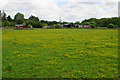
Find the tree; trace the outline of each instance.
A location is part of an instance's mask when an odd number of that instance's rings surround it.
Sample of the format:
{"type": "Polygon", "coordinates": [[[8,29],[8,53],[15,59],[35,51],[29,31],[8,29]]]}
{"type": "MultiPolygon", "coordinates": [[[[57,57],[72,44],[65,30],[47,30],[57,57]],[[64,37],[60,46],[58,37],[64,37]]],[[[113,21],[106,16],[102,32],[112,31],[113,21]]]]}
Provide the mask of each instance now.
{"type": "Polygon", "coordinates": [[[32,15],[29,17],[29,20],[39,21],[38,17],[36,17],[32,15]]]}
{"type": "Polygon", "coordinates": [[[108,28],[115,28],[116,26],[114,24],[110,23],[107,27],[108,28]]]}
{"type": "Polygon", "coordinates": [[[4,20],[4,26],[10,26],[10,22],[6,20],[5,22],[4,20]]]}
{"type": "Polygon", "coordinates": [[[90,25],[90,23],[88,22],[84,22],[83,25],[90,25]]]}
{"type": "Polygon", "coordinates": [[[76,21],[75,24],[80,24],[80,22],[78,21],[76,21]]]}
{"type": "Polygon", "coordinates": [[[42,28],[41,23],[42,22],[38,21],[34,23],[36,24],[34,26],[37,28],[42,28]]]}
{"type": "Polygon", "coordinates": [[[10,23],[12,21],[12,17],[11,19],[10,15],[8,15],[7,19],[10,23]]]}
{"type": "Polygon", "coordinates": [[[94,25],[96,24],[90,24],[90,25],[92,29],[97,27],[94,25]]]}
{"type": "Polygon", "coordinates": [[[60,24],[57,23],[55,27],[56,28],[60,28],[60,24]]]}
{"type": "Polygon", "coordinates": [[[10,21],[10,26],[15,26],[16,24],[16,22],[12,21],[11,23],[10,21]]]}
{"type": "Polygon", "coordinates": [[[26,23],[21,24],[24,26],[26,26],[26,23]]]}
{"type": "Polygon", "coordinates": [[[23,14],[18,12],[14,17],[15,22],[18,24],[22,24],[25,20],[24,15],[23,14]]]}
{"type": "Polygon", "coordinates": [[[31,28],[32,25],[28,25],[28,28],[31,28]]]}
{"type": "Polygon", "coordinates": [[[6,14],[3,10],[2,17],[2,18],[3,23],[6,19],[6,14]]]}
{"type": "Polygon", "coordinates": [[[56,27],[53,25],[51,25],[47,28],[50,29],[54,29],[56,27]]]}

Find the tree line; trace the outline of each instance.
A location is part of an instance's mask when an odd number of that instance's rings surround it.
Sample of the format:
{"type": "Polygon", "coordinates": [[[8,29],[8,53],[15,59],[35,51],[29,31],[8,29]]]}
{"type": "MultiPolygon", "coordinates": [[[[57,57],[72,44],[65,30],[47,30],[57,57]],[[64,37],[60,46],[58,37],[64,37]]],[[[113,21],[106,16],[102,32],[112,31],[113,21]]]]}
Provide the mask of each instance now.
{"type": "Polygon", "coordinates": [[[89,25],[93,28],[98,27],[102,27],[115,28],[120,27],[120,17],[105,18],[98,19],[94,18],[86,19],[81,22],[78,21],[73,23],[72,21],[71,23],[65,22],[49,21],[45,20],[39,20],[39,18],[35,16],[31,15],[28,19],[25,19],[24,14],[18,12],[17,14],[16,12],[16,14],[13,19],[12,19],[10,15],[6,16],[8,15],[4,12],[6,11],[1,11],[0,9],[0,17],[1,15],[0,19],[2,22],[1,21],[0,25],[2,25],[2,27],[15,27],[16,24],[23,24],[25,26],[29,26],[27,27],[32,26],[35,28],[42,28],[42,26],[49,26],[51,28],[59,28],[60,26],[60,24],[66,24],[77,25],[75,24],[80,25],[89,25]]]}

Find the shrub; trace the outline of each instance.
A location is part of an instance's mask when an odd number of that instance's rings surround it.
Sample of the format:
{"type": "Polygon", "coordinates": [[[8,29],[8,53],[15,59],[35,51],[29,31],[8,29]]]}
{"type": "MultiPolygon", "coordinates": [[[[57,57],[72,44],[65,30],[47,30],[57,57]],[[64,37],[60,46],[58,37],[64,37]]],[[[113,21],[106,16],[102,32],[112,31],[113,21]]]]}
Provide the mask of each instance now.
{"type": "Polygon", "coordinates": [[[84,22],[83,25],[90,25],[90,23],[88,22],[84,22]]]}
{"type": "Polygon", "coordinates": [[[28,28],[31,28],[32,25],[28,25],[28,28]]]}
{"type": "Polygon", "coordinates": [[[49,29],[55,29],[55,27],[56,26],[52,25],[47,28],[49,29]]]}
{"type": "Polygon", "coordinates": [[[116,28],[117,26],[111,23],[106,27],[109,28],[116,28]]]}
{"type": "Polygon", "coordinates": [[[93,24],[90,24],[91,28],[95,28],[97,27],[93,24]]]}
{"type": "Polygon", "coordinates": [[[24,26],[26,26],[26,23],[21,24],[24,26]]]}
{"type": "Polygon", "coordinates": [[[60,24],[56,24],[55,28],[60,28],[60,24]]]}

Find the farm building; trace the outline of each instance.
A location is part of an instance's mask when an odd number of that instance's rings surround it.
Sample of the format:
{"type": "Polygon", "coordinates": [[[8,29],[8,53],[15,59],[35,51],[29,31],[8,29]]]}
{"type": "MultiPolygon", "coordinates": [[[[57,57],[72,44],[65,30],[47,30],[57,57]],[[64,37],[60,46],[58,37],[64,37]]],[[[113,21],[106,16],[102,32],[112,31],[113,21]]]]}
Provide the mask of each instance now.
{"type": "Polygon", "coordinates": [[[18,24],[16,25],[15,25],[17,29],[28,28],[28,26],[23,26],[22,24],[18,24]]]}
{"type": "Polygon", "coordinates": [[[71,24],[70,24],[63,24],[62,27],[66,28],[70,28],[75,26],[71,24]]]}
{"type": "Polygon", "coordinates": [[[84,25],[84,28],[92,28],[88,25],[84,25]]]}
{"type": "Polygon", "coordinates": [[[79,25],[77,24],[76,23],[75,28],[83,28],[83,25],[79,25]]]}

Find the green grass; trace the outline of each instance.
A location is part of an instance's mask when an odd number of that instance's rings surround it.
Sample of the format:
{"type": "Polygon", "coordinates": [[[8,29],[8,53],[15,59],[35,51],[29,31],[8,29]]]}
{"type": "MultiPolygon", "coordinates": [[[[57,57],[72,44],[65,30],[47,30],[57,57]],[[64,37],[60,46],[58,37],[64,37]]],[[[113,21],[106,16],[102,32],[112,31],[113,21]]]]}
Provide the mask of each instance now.
{"type": "Polygon", "coordinates": [[[3,73],[2,71],[3,78],[103,78],[101,77],[108,78],[114,78],[118,77],[118,30],[106,29],[107,30],[97,29],[47,29],[37,29],[33,30],[3,30],[2,33],[2,52],[3,50],[2,56],[3,60],[2,61],[2,67],[3,73]]]}

